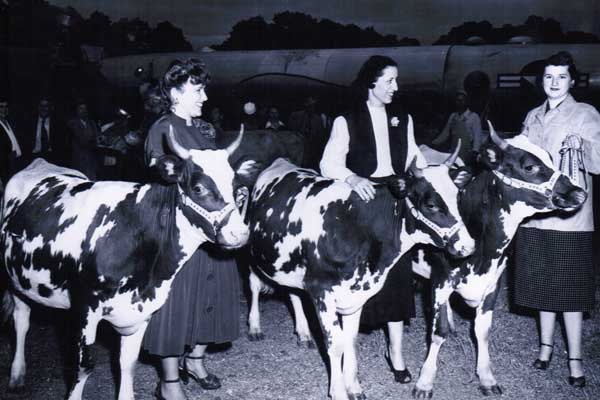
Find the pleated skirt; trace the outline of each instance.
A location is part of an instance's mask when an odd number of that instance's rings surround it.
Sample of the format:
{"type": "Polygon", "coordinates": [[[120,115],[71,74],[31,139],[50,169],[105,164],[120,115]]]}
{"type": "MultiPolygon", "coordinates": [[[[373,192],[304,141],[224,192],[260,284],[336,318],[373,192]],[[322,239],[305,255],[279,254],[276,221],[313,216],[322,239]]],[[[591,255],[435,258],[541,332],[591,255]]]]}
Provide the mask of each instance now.
{"type": "Polygon", "coordinates": [[[373,329],[383,327],[388,322],[407,321],[415,316],[414,285],[413,287],[412,267],[410,257],[403,256],[390,271],[384,284],[380,292],[372,297],[365,303],[361,316],[361,324],[364,328],[373,329]]]}
{"type": "Polygon", "coordinates": [[[593,232],[567,232],[529,228],[519,228],[515,240],[515,285],[514,300],[517,305],[543,311],[560,312],[581,312],[594,310],[595,302],[595,281],[593,259],[593,232]]]}
{"type": "Polygon", "coordinates": [[[239,336],[240,304],[240,284],[236,261],[231,253],[222,252],[217,249],[203,246],[197,250],[174,279],[169,297],[164,305],[152,316],[143,341],[143,348],[151,354],[161,356],[179,356],[197,344],[222,343],[233,341],[239,336]]]}

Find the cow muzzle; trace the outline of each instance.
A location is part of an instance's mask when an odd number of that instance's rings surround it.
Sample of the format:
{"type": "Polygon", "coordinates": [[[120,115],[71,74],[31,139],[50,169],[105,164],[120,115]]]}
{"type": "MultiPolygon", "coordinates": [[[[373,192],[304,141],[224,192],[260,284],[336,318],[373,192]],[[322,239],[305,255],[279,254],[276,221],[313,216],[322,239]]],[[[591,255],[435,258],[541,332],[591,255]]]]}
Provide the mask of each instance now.
{"type": "Polygon", "coordinates": [[[579,208],[587,200],[588,194],[584,189],[572,183],[568,176],[562,175],[557,181],[553,189],[551,201],[553,206],[558,209],[565,211],[573,211],[579,208]]]}
{"type": "Polygon", "coordinates": [[[182,204],[188,207],[205,220],[211,228],[212,232],[205,232],[207,237],[219,245],[226,248],[239,248],[247,243],[249,236],[249,230],[248,225],[244,223],[242,218],[235,204],[231,203],[226,204],[221,210],[209,211],[196,203],[190,198],[179,188],[182,204]]]}

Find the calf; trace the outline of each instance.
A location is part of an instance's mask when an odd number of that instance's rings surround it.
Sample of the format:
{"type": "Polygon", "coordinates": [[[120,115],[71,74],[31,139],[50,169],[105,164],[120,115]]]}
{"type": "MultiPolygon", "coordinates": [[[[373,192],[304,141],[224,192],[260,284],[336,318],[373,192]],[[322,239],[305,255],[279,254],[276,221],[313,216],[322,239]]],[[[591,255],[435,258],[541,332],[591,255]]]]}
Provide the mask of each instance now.
{"type": "MultiPolygon", "coordinates": [[[[458,190],[448,176],[448,164],[420,169],[416,169],[413,162],[407,179],[393,180],[391,187],[379,186],[374,201],[363,202],[346,183],[318,176],[314,171],[300,168],[282,159],[278,159],[258,177],[248,208],[250,228],[250,250],[253,266],[278,284],[306,291],[316,309],[324,335],[331,368],[331,380],[329,393],[334,400],[359,399],[365,398],[357,378],[357,365],[355,344],[362,305],[380,290],[391,267],[416,243],[429,243],[446,250],[457,256],[471,255],[474,245],[459,216],[456,201],[458,190]],[[342,355],[345,360],[342,372],[342,355]]],[[[255,300],[252,307],[258,307],[255,300]]]]}
{"type": "Polygon", "coordinates": [[[422,248],[413,256],[413,271],[431,279],[433,303],[432,342],[413,393],[416,398],[431,398],[434,378],[436,373],[438,352],[452,325],[451,310],[448,300],[452,292],[457,292],[469,306],[476,309],[475,332],[478,348],[477,371],[480,381],[480,390],[486,395],[503,393],[491,371],[488,347],[488,339],[496,297],[498,293],[498,281],[506,266],[507,259],[506,250],[520,223],[523,219],[536,213],[558,210],[568,211],[577,209],[586,199],[585,191],[572,184],[568,177],[555,168],[550,157],[544,150],[532,144],[524,135],[505,140],[498,137],[490,124],[491,144],[482,149],[481,160],[484,169],[467,184],[459,197],[459,211],[471,235],[476,239],[476,249],[472,255],[460,260],[448,258],[440,252],[422,248]]]}
{"type": "Polygon", "coordinates": [[[2,257],[12,282],[13,295],[8,292],[4,297],[5,305],[12,310],[16,333],[16,352],[12,363],[9,390],[17,390],[24,387],[26,365],[24,355],[25,337],[29,327],[30,301],[51,307],[70,309],[74,316],[77,341],[77,370],[74,384],[69,392],[69,399],[81,399],[85,382],[94,366],[89,347],[95,342],[97,325],[102,320],[108,321],[122,337],[120,357],[121,377],[119,400],[133,400],[133,370],[149,317],[166,302],[174,276],[203,242],[210,241],[227,248],[238,248],[246,243],[249,233],[235,204],[234,193],[239,192],[233,171],[228,162],[228,157],[239,144],[241,137],[225,150],[187,150],[178,145],[171,130],[169,137],[170,146],[182,159],[168,155],[159,161],[158,168],[168,185],[119,182],[91,182],[78,171],[59,167],[38,159],[10,180],[5,190],[1,233],[2,257]]]}

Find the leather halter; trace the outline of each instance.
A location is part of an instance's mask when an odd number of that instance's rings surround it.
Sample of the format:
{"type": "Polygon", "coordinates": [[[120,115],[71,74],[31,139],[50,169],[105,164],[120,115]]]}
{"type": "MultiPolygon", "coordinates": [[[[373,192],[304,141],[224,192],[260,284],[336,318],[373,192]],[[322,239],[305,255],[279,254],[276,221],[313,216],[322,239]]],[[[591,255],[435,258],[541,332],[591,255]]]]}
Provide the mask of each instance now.
{"type": "Polygon", "coordinates": [[[190,208],[208,222],[212,228],[215,238],[216,238],[223,224],[223,222],[235,209],[235,204],[231,203],[226,204],[222,209],[214,211],[209,211],[195,202],[188,196],[184,192],[178,184],[179,193],[181,197],[181,203],[190,208]]]}
{"type": "Polygon", "coordinates": [[[465,226],[463,221],[457,222],[449,228],[443,228],[428,218],[419,211],[410,200],[407,196],[405,199],[408,207],[410,211],[414,218],[424,223],[428,227],[434,231],[441,239],[444,245],[445,246],[449,241],[452,236],[458,232],[461,228],[465,226]]]}
{"type": "Polygon", "coordinates": [[[549,180],[540,184],[536,184],[510,177],[494,169],[493,173],[505,184],[512,187],[519,189],[525,189],[535,191],[544,195],[547,199],[551,199],[553,190],[555,184],[558,179],[562,174],[560,171],[555,171],[549,180]]]}

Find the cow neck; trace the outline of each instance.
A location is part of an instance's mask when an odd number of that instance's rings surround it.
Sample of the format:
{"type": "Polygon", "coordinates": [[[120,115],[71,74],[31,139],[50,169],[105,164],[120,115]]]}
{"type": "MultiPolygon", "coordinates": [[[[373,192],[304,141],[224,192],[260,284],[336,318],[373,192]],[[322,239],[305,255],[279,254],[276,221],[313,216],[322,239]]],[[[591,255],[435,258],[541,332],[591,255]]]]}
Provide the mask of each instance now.
{"type": "Polygon", "coordinates": [[[402,226],[402,216],[403,202],[396,200],[387,187],[377,188],[375,198],[369,202],[365,202],[356,197],[355,205],[358,205],[357,223],[363,226],[367,226],[373,234],[375,239],[380,242],[391,242],[394,254],[399,250],[400,244],[400,234],[402,226]]]}
{"type": "Polygon", "coordinates": [[[138,207],[141,220],[150,222],[149,231],[149,236],[158,244],[156,253],[151,265],[151,269],[157,282],[170,279],[177,271],[178,266],[184,264],[183,259],[191,257],[191,254],[186,255],[180,243],[182,236],[182,231],[177,227],[176,214],[178,199],[178,192],[177,185],[172,185],[152,184],[148,200],[154,207],[138,207]],[[150,210],[154,210],[155,215],[150,215],[152,214],[150,210]]]}
{"type": "Polygon", "coordinates": [[[483,170],[469,183],[459,196],[459,212],[469,232],[476,240],[477,245],[476,254],[483,255],[480,259],[493,259],[500,255],[509,243],[512,236],[507,234],[502,213],[510,213],[509,200],[504,186],[491,170],[483,170]]]}

